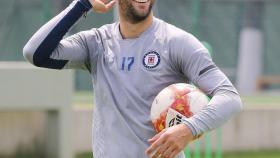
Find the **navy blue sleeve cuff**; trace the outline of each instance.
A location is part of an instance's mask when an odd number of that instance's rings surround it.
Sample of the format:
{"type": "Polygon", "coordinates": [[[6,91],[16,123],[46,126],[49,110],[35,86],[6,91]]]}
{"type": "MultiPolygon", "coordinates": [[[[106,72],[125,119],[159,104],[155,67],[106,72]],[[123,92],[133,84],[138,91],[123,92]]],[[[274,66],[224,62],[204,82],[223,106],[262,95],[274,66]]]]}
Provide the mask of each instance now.
{"type": "Polygon", "coordinates": [[[89,0],[79,0],[80,3],[85,7],[86,11],[89,11],[92,7],[91,2],[90,4],[89,0]]]}

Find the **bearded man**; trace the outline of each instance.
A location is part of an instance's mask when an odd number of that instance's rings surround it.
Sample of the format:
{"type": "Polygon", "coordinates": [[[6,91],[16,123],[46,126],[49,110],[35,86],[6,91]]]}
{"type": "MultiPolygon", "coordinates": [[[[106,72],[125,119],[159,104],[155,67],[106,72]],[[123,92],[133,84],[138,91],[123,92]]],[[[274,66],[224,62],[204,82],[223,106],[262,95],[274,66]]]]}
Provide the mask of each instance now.
{"type": "Polygon", "coordinates": [[[54,69],[84,69],[91,74],[95,100],[93,114],[93,158],[144,158],[148,157],[157,158],[184,158],[183,149],[193,140],[203,133],[216,128],[224,123],[241,110],[242,105],[237,91],[225,75],[219,70],[210,57],[206,48],[192,35],[153,16],[152,7],[156,0],[115,0],[107,2],[106,0],[74,0],[69,6],[39,29],[26,44],[23,50],[23,54],[28,61],[36,66],[54,69]],[[164,88],[174,83],[183,83],[193,83],[212,98],[208,106],[192,117],[183,119],[181,124],[166,129],[160,133],[156,134],[152,126],[150,115],[150,111],[153,99],[164,88]],[[116,3],[119,5],[119,21],[112,24],[107,24],[102,27],[80,32],[67,38],[62,38],[74,24],[87,12],[93,8],[94,12],[107,13],[116,3]]]}

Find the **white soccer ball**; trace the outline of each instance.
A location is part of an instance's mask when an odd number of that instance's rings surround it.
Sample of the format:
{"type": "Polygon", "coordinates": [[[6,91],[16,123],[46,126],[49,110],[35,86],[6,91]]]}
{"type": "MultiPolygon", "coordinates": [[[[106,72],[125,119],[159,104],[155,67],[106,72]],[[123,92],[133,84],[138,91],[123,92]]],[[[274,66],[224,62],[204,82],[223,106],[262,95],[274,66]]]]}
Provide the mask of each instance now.
{"type": "Polygon", "coordinates": [[[166,128],[170,127],[174,125],[180,124],[183,117],[187,117],[187,118],[191,117],[205,107],[206,107],[209,101],[208,97],[196,87],[192,85],[184,83],[176,83],[178,84],[173,84],[163,89],[155,98],[152,104],[151,111],[151,118],[155,131],[159,132],[166,128]]]}

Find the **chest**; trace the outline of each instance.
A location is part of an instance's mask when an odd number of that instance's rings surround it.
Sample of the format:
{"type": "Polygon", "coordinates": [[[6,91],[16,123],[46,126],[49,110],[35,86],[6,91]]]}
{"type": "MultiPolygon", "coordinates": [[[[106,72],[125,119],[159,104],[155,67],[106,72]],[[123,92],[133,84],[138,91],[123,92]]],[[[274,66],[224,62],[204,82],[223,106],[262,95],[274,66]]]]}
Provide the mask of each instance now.
{"type": "Polygon", "coordinates": [[[112,89],[118,89],[119,91],[115,93],[124,93],[124,97],[127,93],[136,95],[141,94],[141,98],[145,98],[147,100],[152,100],[153,96],[157,94],[162,88],[167,86],[173,83],[177,83],[182,82],[185,80],[184,76],[180,73],[170,59],[170,52],[166,44],[159,40],[143,40],[141,41],[117,42],[109,42],[105,43],[105,50],[99,57],[97,65],[97,73],[93,76],[97,77],[96,84],[105,85],[109,87],[114,87],[112,89]]]}
{"type": "Polygon", "coordinates": [[[103,61],[102,65],[106,70],[118,75],[124,76],[137,75],[143,75],[147,74],[152,75],[157,72],[166,73],[171,70],[170,63],[168,58],[170,54],[166,45],[162,41],[158,40],[150,40],[139,40],[117,41],[111,41],[107,42],[104,53],[102,57],[103,61]]]}

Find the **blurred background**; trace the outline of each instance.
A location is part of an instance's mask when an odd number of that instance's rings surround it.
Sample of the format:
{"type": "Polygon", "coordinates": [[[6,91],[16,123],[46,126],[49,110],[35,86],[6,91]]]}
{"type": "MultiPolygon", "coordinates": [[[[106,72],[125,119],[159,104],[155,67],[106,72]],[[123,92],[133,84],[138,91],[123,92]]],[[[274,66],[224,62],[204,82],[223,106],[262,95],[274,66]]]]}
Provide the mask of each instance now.
{"type": "MultiPolygon", "coordinates": [[[[258,158],[280,158],[280,51],[280,19],[280,0],[275,0],[157,0],[154,9],[155,16],[160,18],[178,27],[194,34],[197,38],[205,43],[211,52],[213,60],[238,88],[244,103],[244,109],[241,114],[216,131],[211,132],[205,139],[191,147],[191,157],[258,158]]],[[[39,79],[32,81],[33,68],[23,63],[22,49],[27,41],[37,29],[62,10],[69,4],[72,0],[0,0],[0,115],[0,157],[7,158],[23,158],[64,157],[59,150],[71,150],[70,155],[80,158],[91,157],[91,134],[93,98],[91,80],[89,74],[83,71],[65,71],[66,78],[61,77],[62,82],[68,80],[70,84],[61,85],[54,81],[50,81],[57,72],[53,70],[45,70],[49,75],[41,80],[47,79],[54,88],[45,91],[46,95],[54,93],[55,85],[68,88],[71,93],[60,93],[66,101],[61,104],[72,108],[56,108],[53,103],[49,103],[42,98],[38,101],[44,108],[37,107],[37,103],[19,99],[24,93],[29,94],[27,89],[22,86],[31,82],[43,82],[39,79]],[[71,147],[65,149],[61,148],[60,135],[71,140],[71,147]],[[32,72],[27,78],[19,72],[28,71],[26,67],[32,72]],[[59,117],[63,111],[67,111],[72,115],[68,117],[59,117]],[[53,135],[48,131],[51,126],[55,129],[53,135]],[[71,124],[63,129],[61,124],[71,124]],[[58,148],[51,148],[52,143],[56,144],[58,148]],[[14,84],[22,82],[24,77],[26,81],[16,86],[14,84]],[[60,121],[71,117],[71,121],[60,121]],[[48,141],[49,137],[54,141],[48,141]]],[[[77,24],[70,30],[69,35],[84,30],[114,22],[117,18],[116,11],[112,11],[107,14],[88,13],[86,18],[81,18],[77,24]]],[[[37,93],[41,93],[42,89],[37,89],[37,93]]],[[[30,96],[35,95],[41,96],[30,92],[30,96]]],[[[33,71],[45,71],[37,69],[33,71]]]]}

